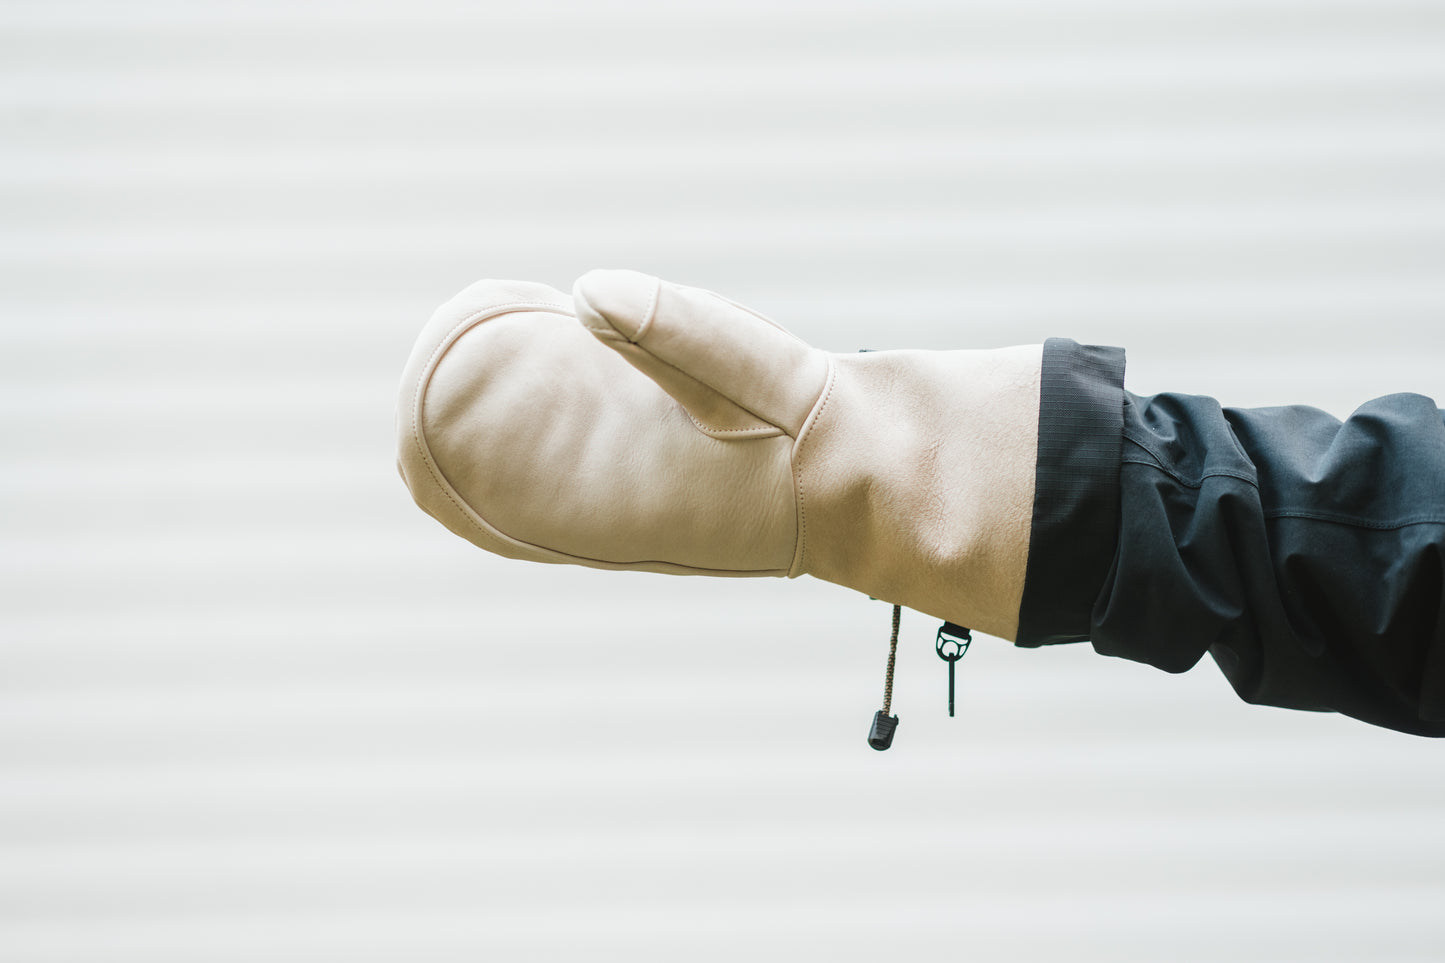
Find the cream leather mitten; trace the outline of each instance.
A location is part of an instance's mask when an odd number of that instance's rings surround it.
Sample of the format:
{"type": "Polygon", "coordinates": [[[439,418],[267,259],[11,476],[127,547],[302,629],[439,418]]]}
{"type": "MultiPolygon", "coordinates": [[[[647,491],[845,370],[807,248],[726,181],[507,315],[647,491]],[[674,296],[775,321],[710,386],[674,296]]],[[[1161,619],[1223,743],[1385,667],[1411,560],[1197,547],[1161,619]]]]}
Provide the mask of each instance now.
{"type": "Polygon", "coordinates": [[[578,280],[571,296],[532,282],[479,281],[439,308],[423,332],[405,371],[398,414],[400,469],[418,504],[448,528],[489,551],[514,558],[679,574],[817,577],[1005,639],[1015,638],[1028,555],[1038,437],[1042,346],[950,351],[911,350],[832,354],[813,348],[771,321],[715,294],[628,271],[593,271],[578,280]]]}

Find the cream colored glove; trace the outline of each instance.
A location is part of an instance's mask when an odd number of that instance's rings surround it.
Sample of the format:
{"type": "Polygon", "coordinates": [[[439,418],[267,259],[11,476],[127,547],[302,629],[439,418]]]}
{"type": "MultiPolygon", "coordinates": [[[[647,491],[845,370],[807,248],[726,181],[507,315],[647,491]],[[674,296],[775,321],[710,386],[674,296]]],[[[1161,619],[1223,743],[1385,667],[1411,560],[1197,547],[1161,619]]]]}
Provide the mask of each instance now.
{"type": "Polygon", "coordinates": [[[1016,635],[1032,519],[1042,348],[1037,345],[985,351],[894,351],[833,355],[811,347],[761,315],[709,292],[626,271],[592,271],[578,280],[571,297],[541,284],[479,281],[439,308],[423,331],[405,371],[399,406],[399,468],[418,505],[454,532],[489,551],[514,558],[679,574],[795,577],[805,573],[1008,640],[1016,635]]]}

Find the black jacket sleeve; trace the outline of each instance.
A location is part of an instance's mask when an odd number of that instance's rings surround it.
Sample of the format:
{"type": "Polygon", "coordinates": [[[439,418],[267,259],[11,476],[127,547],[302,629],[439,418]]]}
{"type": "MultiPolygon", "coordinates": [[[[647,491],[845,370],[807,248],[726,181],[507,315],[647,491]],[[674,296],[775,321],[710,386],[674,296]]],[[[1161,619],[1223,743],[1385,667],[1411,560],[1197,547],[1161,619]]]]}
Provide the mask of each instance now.
{"type": "Polygon", "coordinates": [[[1422,735],[1445,736],[1445,417],[1433,401],[1418,395],[1392,395],[1369,402],[1343,422],[1313,408],[1224,409],[1211,398],[1173,394],[1138,397],[1123,391],[1123,351],[1052,340],[1045,345],[1034,519],[1018,640],[1024,646],[1091,640],[1096,651],[1177,672],[1188,670],[1208,651],[1243,700],[1254,703],[1344,713],[1374,724],[1422,735]]]}

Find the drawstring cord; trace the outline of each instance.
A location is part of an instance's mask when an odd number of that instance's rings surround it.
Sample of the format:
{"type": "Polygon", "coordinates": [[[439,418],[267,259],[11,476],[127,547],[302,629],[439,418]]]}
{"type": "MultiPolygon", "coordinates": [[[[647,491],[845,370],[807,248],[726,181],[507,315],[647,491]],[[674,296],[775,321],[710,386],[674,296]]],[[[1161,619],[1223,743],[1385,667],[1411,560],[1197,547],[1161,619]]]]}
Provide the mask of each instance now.
{"type": "Polygon", "coordinates": [[[901,605],[894,605],[892,615],[892,626],[889,653],[885,677],[884,695],[882,712],[886,716],[890,714],[893,682],[901,617],[901,605]]]}
{"type": "Polygon", "coordinates": [[[901,614],[901,606],[894,604],[893,609],[889,656],[886,670],[883,708],[875,714],[867,742],[874,750],[883,751],[890,747],[898,722],[898,716],[890,715],[892,691],[901,614]]]}
{"type": "MultiPolygon", "coordinates": [[[[894,604],[893,609],[889,653],[885,675],[883,706],[874,716],[868,739],[871,748],[880,751],[890,748],[898,723],[898,716],[890,714],[893,685],[901,618],[901,605],[894,604]]],[[[955,715],[955,692],[954,665],[966,652],[971,641],[970,629],[946,621],[938,631],[935,646],[936,655],[948,664],[948,708],[950,717],[955,715]]]]}

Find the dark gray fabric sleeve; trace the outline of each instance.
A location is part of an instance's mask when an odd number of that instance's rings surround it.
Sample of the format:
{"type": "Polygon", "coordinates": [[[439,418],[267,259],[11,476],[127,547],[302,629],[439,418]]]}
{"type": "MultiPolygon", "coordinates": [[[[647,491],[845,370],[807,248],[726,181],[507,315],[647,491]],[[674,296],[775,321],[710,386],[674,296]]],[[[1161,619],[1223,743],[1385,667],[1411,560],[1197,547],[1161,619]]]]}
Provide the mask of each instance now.
{"type": "Polygon", "coordinates": [[[1080,345],[1068,339],[1048,339],[1043,348],[1038,453],[1030,544],[1017,641],[1023,647],[1088,640],[1090,613],[1114,554],[1118,523],[1120,457],[1122,447],[1124,352],[1118,348],[1080,345]]]}
{"type": "MultiPolygon", "coordinates": [[[[1227,410],[1211,398],[1173,394],[1139,397],[1121,391],[1114,533],[1106,538],[1071,516],[1078,511],[1099,510],[1108,489],[1102,472],[1078,476],[1091,493],[1058,500],[1056,481],[1038,488],[1019,639],[1024,646],[1089,638],[1097,651],[1177,672],[1190,669],[1208,652],[1244,701],[1290,708],[1341,712],[1374,724],[1421,735],[1445,736],[1445,416],[1429,397],[1395,394],[1366,403],[1343,422],[1308,406],[1227,410]],[[1034,559],[1036,549],[1085,564],[1070,577],[1053,559],[1034,559]],[[1086,589],[1095,593],[1086,613],[1080,611],[1078,597],[1086,589]],[[1066,544],[1075,538],[1096,540],[1091,546],[1066,544]]],[[[1072,423],[1102,426],[1106,411],[1091,420],[1077,414],[1080,396],[1046,368],[1041,410],[1040,478],[1069,470],[1060,452],[1070,446],[1042,432],[1051,402],[1069,398],[1072,423]]],[[[1092,396],[1102,409],[1113,405],[1098,389],[1092,396]]]]}

